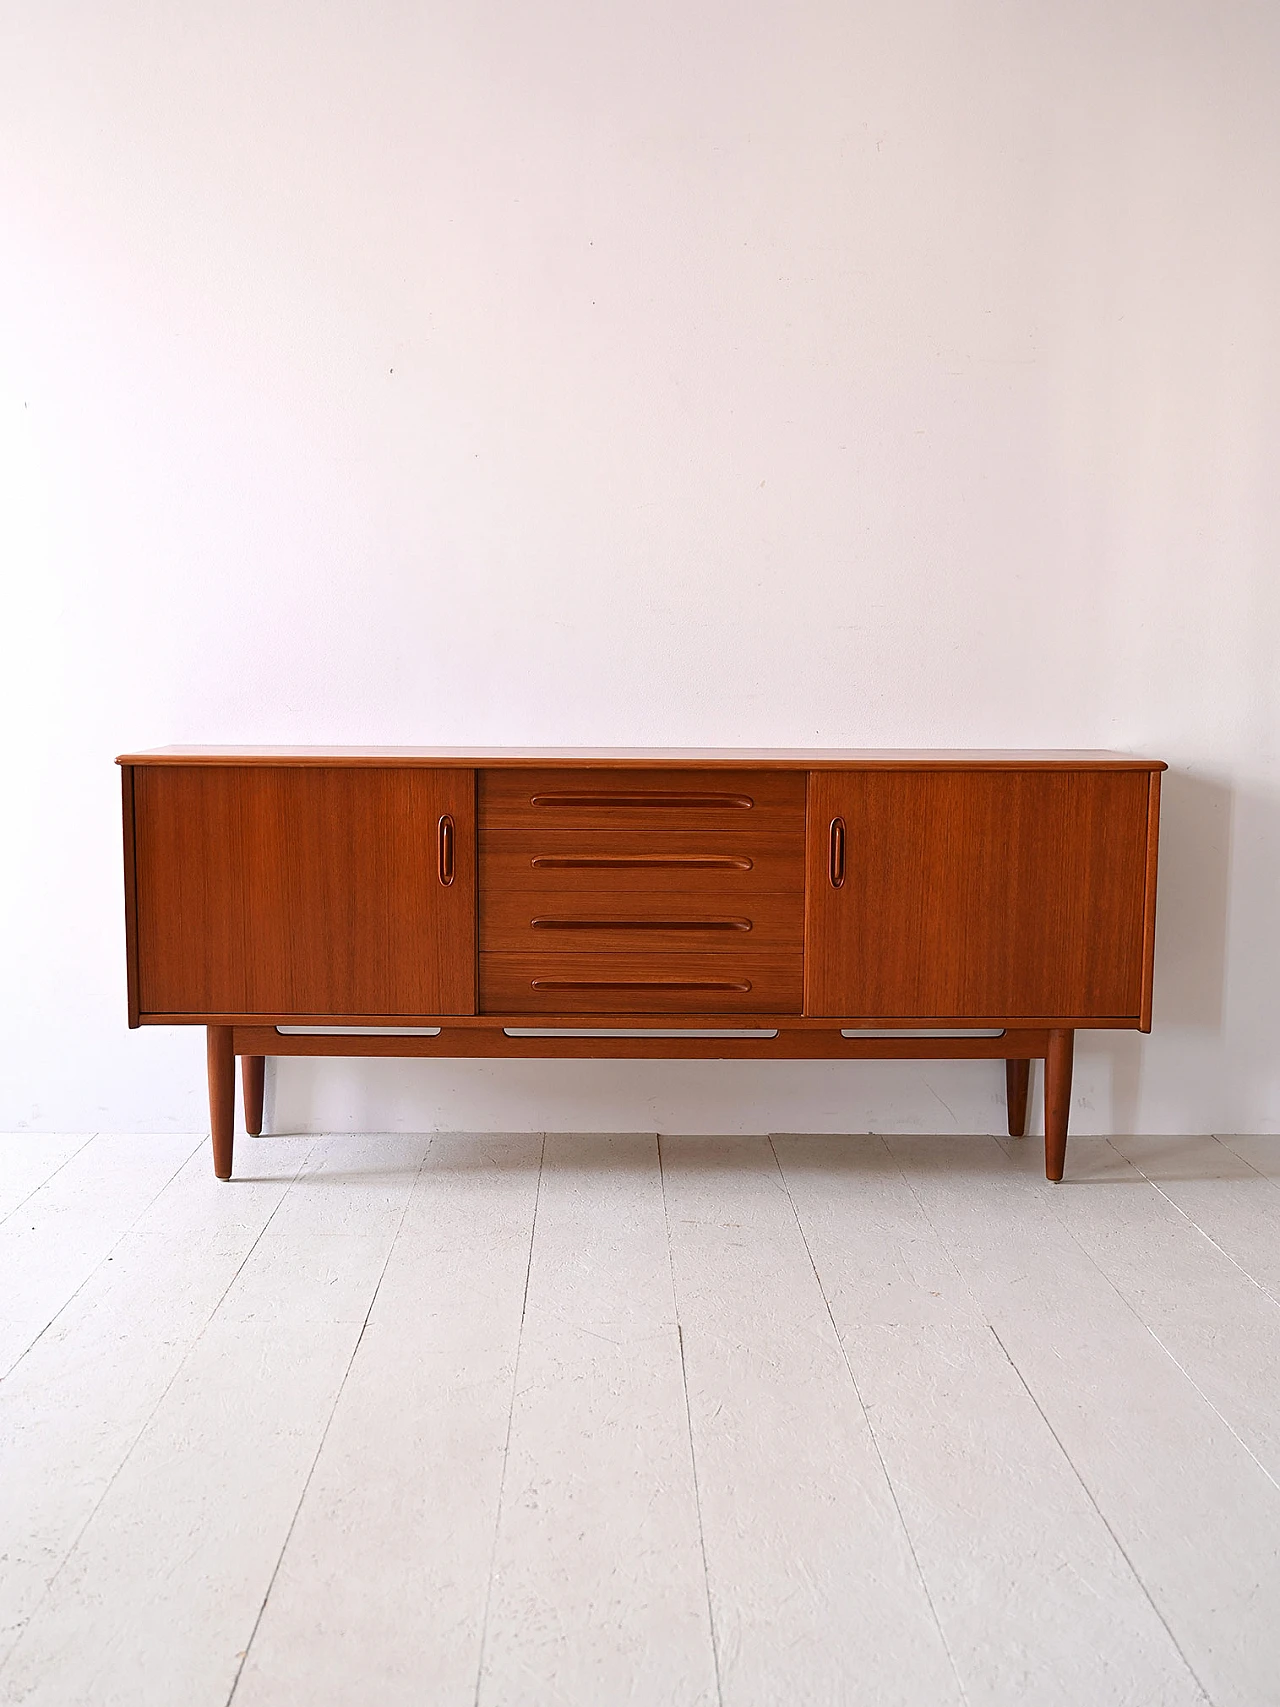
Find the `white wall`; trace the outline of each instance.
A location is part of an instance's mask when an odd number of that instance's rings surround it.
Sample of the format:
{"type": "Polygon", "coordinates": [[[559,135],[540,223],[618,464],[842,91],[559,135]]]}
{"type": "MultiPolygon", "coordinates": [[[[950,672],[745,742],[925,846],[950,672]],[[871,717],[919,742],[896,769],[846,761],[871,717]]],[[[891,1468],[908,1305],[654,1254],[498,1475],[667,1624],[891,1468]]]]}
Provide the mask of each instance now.
{"type": "MultiPolygon", "coordinates": [[[[10,2],[0,9],[0,459],[6,740],[2,1124],[40,1128],[202,1128],[202,1033],[125,1030],[116,751],[170,741],[1118,746],[1168,758],[1155,1036],[1086,1039],[1079,1055],[1076,1131],[1276,1130],[1280,1117],[1275,985],[1280,827],[1277,756],[1280,8],[1244,0],[901,0],[391,3],[10,2]]],[[[996,1130],[1003,1091],[998,1066],[326,1063],[283,1065],[272,1097],[278,1126],[996,1130]]]]}

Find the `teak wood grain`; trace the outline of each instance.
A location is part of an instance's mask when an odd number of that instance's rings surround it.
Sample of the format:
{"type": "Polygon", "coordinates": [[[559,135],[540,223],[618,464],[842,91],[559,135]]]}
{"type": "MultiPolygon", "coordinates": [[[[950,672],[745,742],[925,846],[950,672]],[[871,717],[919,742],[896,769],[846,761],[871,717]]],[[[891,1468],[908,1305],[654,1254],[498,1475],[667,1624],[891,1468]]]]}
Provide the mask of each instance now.
{"type": "Polygon", "coordinates": [[[209,1026],[207,1032],[207,1066],[213,1158],[215,1175],[222,1180],[230,1180],[233,1164],[235,1064],[233,1030],[230,1026],[209,1026]]]}
{"type": "Polygon", "coordinates": [[[955,768],[1164,770],[1163,762],[1107,750],[901,749],[585,748],[468,748],[412,746],[259,746],[237,747],[176,745],[119,756],[117,763],[135,765],[181,763],[195,765],[376,766],[423,766],[526,769],[568,765],[578,769],[626,770],[635,766],[666,766],[692,770],[730,767],[801,772],[825,769],[872,768],[945,770],[955,768]]]}
{"type": "Polygon", "coordinates": [[[695,776],[686,768],[633,768],[624,774],[590,773],[570,767],[519,769],[481,769],[478,780],[478,817],[481,830],[550,831],[567,828],[583,831],[632,829],[656,833],[697,831],[752,835],[788,831],[802,837],[805,817],[805,777],[803,772],[780,770],[700,770],[695,776]]]}
{"type": "Polygon", "coordinates": [[[1069,1029],[1055,1029],[1050,1031],[1045,1068],[1045,1161],[1046,1177],[1053,1182],[1061,1181],[1064,1175],[1073,1071],[1074,1047],[1074,1032],[1069,1029]]]}
{"type": "Polygon", "coordinates": [[[124,901],[126,944],[126,969],[128,1025],[135,1029],[140,1023],[138,965],[138,937],[136,904],[137,878],[135,823],[135,773],[132,765],[121,766],[124,873],[124,901]]]}
{"type": "Polygon", "coordinates": [[[1111,753],[610,750],[170,749],[122,758],[129,1023],[205,1023],[216,1172],[231,1174],[234,1055],[243,1056],[246,1125],[259,1126],[268,1054],[714,1059],[1005,1058],[1010,1132],[1024,1128],[1030,1058],[1046,1059],[1046,1173],[1063,1176],[1075,1029],[1150,1026],[1160,762],[1111,753]],[[521,1037],[520,1028],[628,1027],[675,1026],[677,1036],[521,1037]],[[408,1027],[419,1035],[296,1036],[276,1026],[408,1027]],[[956,1028],[960,1036],[871,1037],[867,1029],[956,1028]],[[701,1039],[690,1032],[728,1027],[767,1035],[701,1039]]]}
{"type": "MultiPolygon", "coordinates": [[[[1015,1023],[1000,1015],[920,1016],[886,1015],[849,1018],[817,1017],[791,1011],[752,1012],[750,1027],[781,1025],[789,1031],[806,1029],[825,1032],[846,1027],[872,1032],[887,1029],[998,1030],[1012,1026],[1020,1033],[1067,1026],[1071,1029],[1137,1029],[1132,1016],[1020,1016],[1015,1023]]],[[[488,1011],[476,1014],[336,1015],[331,1013],[270,1015],[229,1012],[201,1014],[144,1014],[141,1024],[192,1025],[225,1024],[390,1027],[395,1029],[445,1025],[452,1031],[470,1029],[490,1032],[495,1025],[519,1026],[531,1023],[527,1012],[488,1011]]],[[[628,1026],[636,1023],[631,1016],[601,1009],[592,1013],[591,1024],[628,1026]]],[[[536,1024],[583,1025],[581,1014],[547,1015],[539,1012],[536,1024]]],[[[725,1023],[721,1017],[707,1016],[706,1024],[718,1027],[725,1023]]],[[[694,1017],[686,1023],[697,1026],[703,1022],[694,1017]]]]}
{"type": "Polygon", "coordinates": [[[1026,1058],[1006,1058],[1006,1091],[1008,1130],[1010,1137],[1024,1137],[1026,1132],[1027,1108],[1030,1084],[1030,1060],[1026,1058]]]}
{"type": "Polygon", "coordinates": [[[172,766],[139,769],[134,790],[139,997],[142,1013],[211,1014],[473,1012],[475,994],[474,789],[468,772],[172,766]],[[439,819],[448,813],[455,821],[459,846],[456,879],[446,888],[437,877],[439,819]]]}
{"type": "Polygon", "coordinates": [[[735,943],[732,947],[671,952],[571,952],[536,954],[482,953],[480,959],[480,1012],[484,1013],[520,1011],[527,1014],[667,1014],[724,1015],[766,1012],[801,1012],[803,982],[801,951],[744,948],[735,943]]]}
{"type": "Polygon", "coordinates": [[[1151,1031],[1154,985],[1154,963],[1161,772],[1156,768],[1150,773],[1149,782],[1145,890],[1144,899],[1141,1005],[1139,1025],[1143,1032],[1151,1031]]]}
{"type": "Polygon", "coordinates": [[[241,1057],[241,1067],[245,1128],[248,1135],[255,1136],[261,1134],[263,1119],[265,1087],[265,1056],[246,1054],[241,1057]]]}
{"type": "Polygon", "coordinates": [[[546,952],[555,948],[636,949],[649,943],[666,949],[715,946],[749,933],[753,947],[803,947],[805,830],[802,820],[790,831],[508,830],[480,829],[479,940],[482,951],[546,952]]]}
{"type": "Polygon", "coordinates": [[[620,1017],[615,1035],[597,1036],[598,1015],[565,1017],[557,1024],[540,1017],[535,1031],[527,1014],[519,1027],[506,1028],[489,1019],[481,1028],[449,1022],[437,1034],[406,1036],[299,1035],[261,1026],[234,1027],[235,1051],[244,1056],[258,1051],[275,1055],[439,1058],[777,1060],[953,1060],[1044,1059],[1050,1034],[1044,1029],[1007,1031],[992,1037],[874,1038],[845,1037],[838,1029],[802,1027],[782,1020],[775,1029],[754,1014],[734,1023],[723,1016],[703,1022],[687,1019],[620,1017]],[[714,1028],[714,1036],[698,1035],[714,1028]]]}
{"type": "Polygon", "coordinates": [[[1143,772],[1060,771],[1007,773],[955,771],[942,773],[826,772],[810,777],[809,909],[806,948],[806,1012],[816,1015],[1002,1013],[1010,1019],[1033,1015],[1124,1015],[1137,1025],[1142,1003],[1148,827],[1149,779],[1143,772]],[[834,888],[829,874],[829,825],[838,817],[846,827],[846,881],[834,888]]]}

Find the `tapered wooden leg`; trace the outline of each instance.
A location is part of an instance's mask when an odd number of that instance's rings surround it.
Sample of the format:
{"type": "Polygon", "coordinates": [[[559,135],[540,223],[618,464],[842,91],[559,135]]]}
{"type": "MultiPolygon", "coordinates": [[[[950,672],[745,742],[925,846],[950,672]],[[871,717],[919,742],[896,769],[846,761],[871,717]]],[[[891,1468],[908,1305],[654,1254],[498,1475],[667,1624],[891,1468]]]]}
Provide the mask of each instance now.
{"type": "Polygon", "coordinates": [[[1046,1178],[1052,1181],[1061,1181],[1064,1172],[1071,1092],[1074,1045],[1074,1031],[1067,1029],[1050,1030],[1045,1073],[1045,1157],[1046,1178]]]}
{"type": "Polygon", "coordinates": [[[208,1026],[207,1031],[207,1046],[210,1116],[215,1176],[222,1180],[230,1179],[232,1172],[234,1124],[235,1073],[232,1027],[227,1026],[208,1026]]]}
{"type": "Polygon", "coordinates": [[[1022,1137],[1026,1134],[1027,1109],[1031,1064],[1029,1059],[1006,1059],[1006,1082],[1009,1136],[1022,1137]]]}
{"type": "Polygon", "coordinates": [[[262,1131],[265,1082],[265,1056],[241,1056],[241,1072],[246,1133],[258,1136],[262,1131]]]}

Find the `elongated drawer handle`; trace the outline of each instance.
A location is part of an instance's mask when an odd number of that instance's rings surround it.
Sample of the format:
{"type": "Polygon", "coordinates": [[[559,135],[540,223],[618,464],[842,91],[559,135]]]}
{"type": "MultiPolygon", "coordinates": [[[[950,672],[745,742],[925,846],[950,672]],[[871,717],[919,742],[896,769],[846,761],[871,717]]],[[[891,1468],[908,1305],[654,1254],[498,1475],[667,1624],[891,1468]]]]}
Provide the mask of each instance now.
{"type": "Polygon", "coordinates": [[[451,815],[445,814],[440,817],[438,825],[438,870],[439,880],[442,885],[447,886],[453,884],[455,873],[455,825],[451,815]]]}
{"type": "Polygon", "coordinates": [[[664,919],[618,918],[587,918],[539,916],[530,920],[531,928],[549,930],[728,931],[752,931],[753,923],[749,918],[721,917],[664,919]]]}
{"type": "Polygon", "coordinates": [[[535,868],[580,869],[611,868],[692,869],[725,869],[748,870],[753,869],[753,861],[748,857],[730,856],[619,855],[615,856],[534,856],[529,863],[535,868]]]}
{"type": "Polygon", "coordinates": [[[745,993],[753,988],[749,980],[713,980],[697,981],[657,979],[605,980],[532,979],[530,984],[533,989],[577,992],[643,990],[660,990],[698,992],[731,991],[745,993]]]}
{"type": "Polygon", "coordinates": [[[751,809],[754,805],[754,799],[748,795],[721,793],[692,793],[641,791],[627,793],[599,792],[537,794],[531,797],[530,804],[539,808],[578,808],[602,807],[681,809],[751,809]]]}
{"type": "Polygon", "coordinates": [[[846,826],[842,817],[834,817],[830,826],[829,873],[831,886],[838,889],[843,886],[845,879],[846,849],[846,826]]]}

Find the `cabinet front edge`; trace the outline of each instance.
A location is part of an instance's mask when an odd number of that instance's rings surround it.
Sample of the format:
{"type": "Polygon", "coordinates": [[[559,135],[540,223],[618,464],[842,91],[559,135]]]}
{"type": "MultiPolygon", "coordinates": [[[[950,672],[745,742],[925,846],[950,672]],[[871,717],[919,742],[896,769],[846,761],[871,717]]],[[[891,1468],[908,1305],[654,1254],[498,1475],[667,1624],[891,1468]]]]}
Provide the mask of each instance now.
{"type": "Polygon", "coordinates": [[[245,748],[188,746],[161,748],[116,756],[119,765],[380,767],[403,766],[468,769],[511,769],[557,767],[612,769],[638,767],[708,769],[739,768],[792,770],[909,769],[1158,771],[1167,768],[1162,760],[1103,750],[992,750],[694,749],[482,749],[394,747],[378,748],[245,748]]]}

